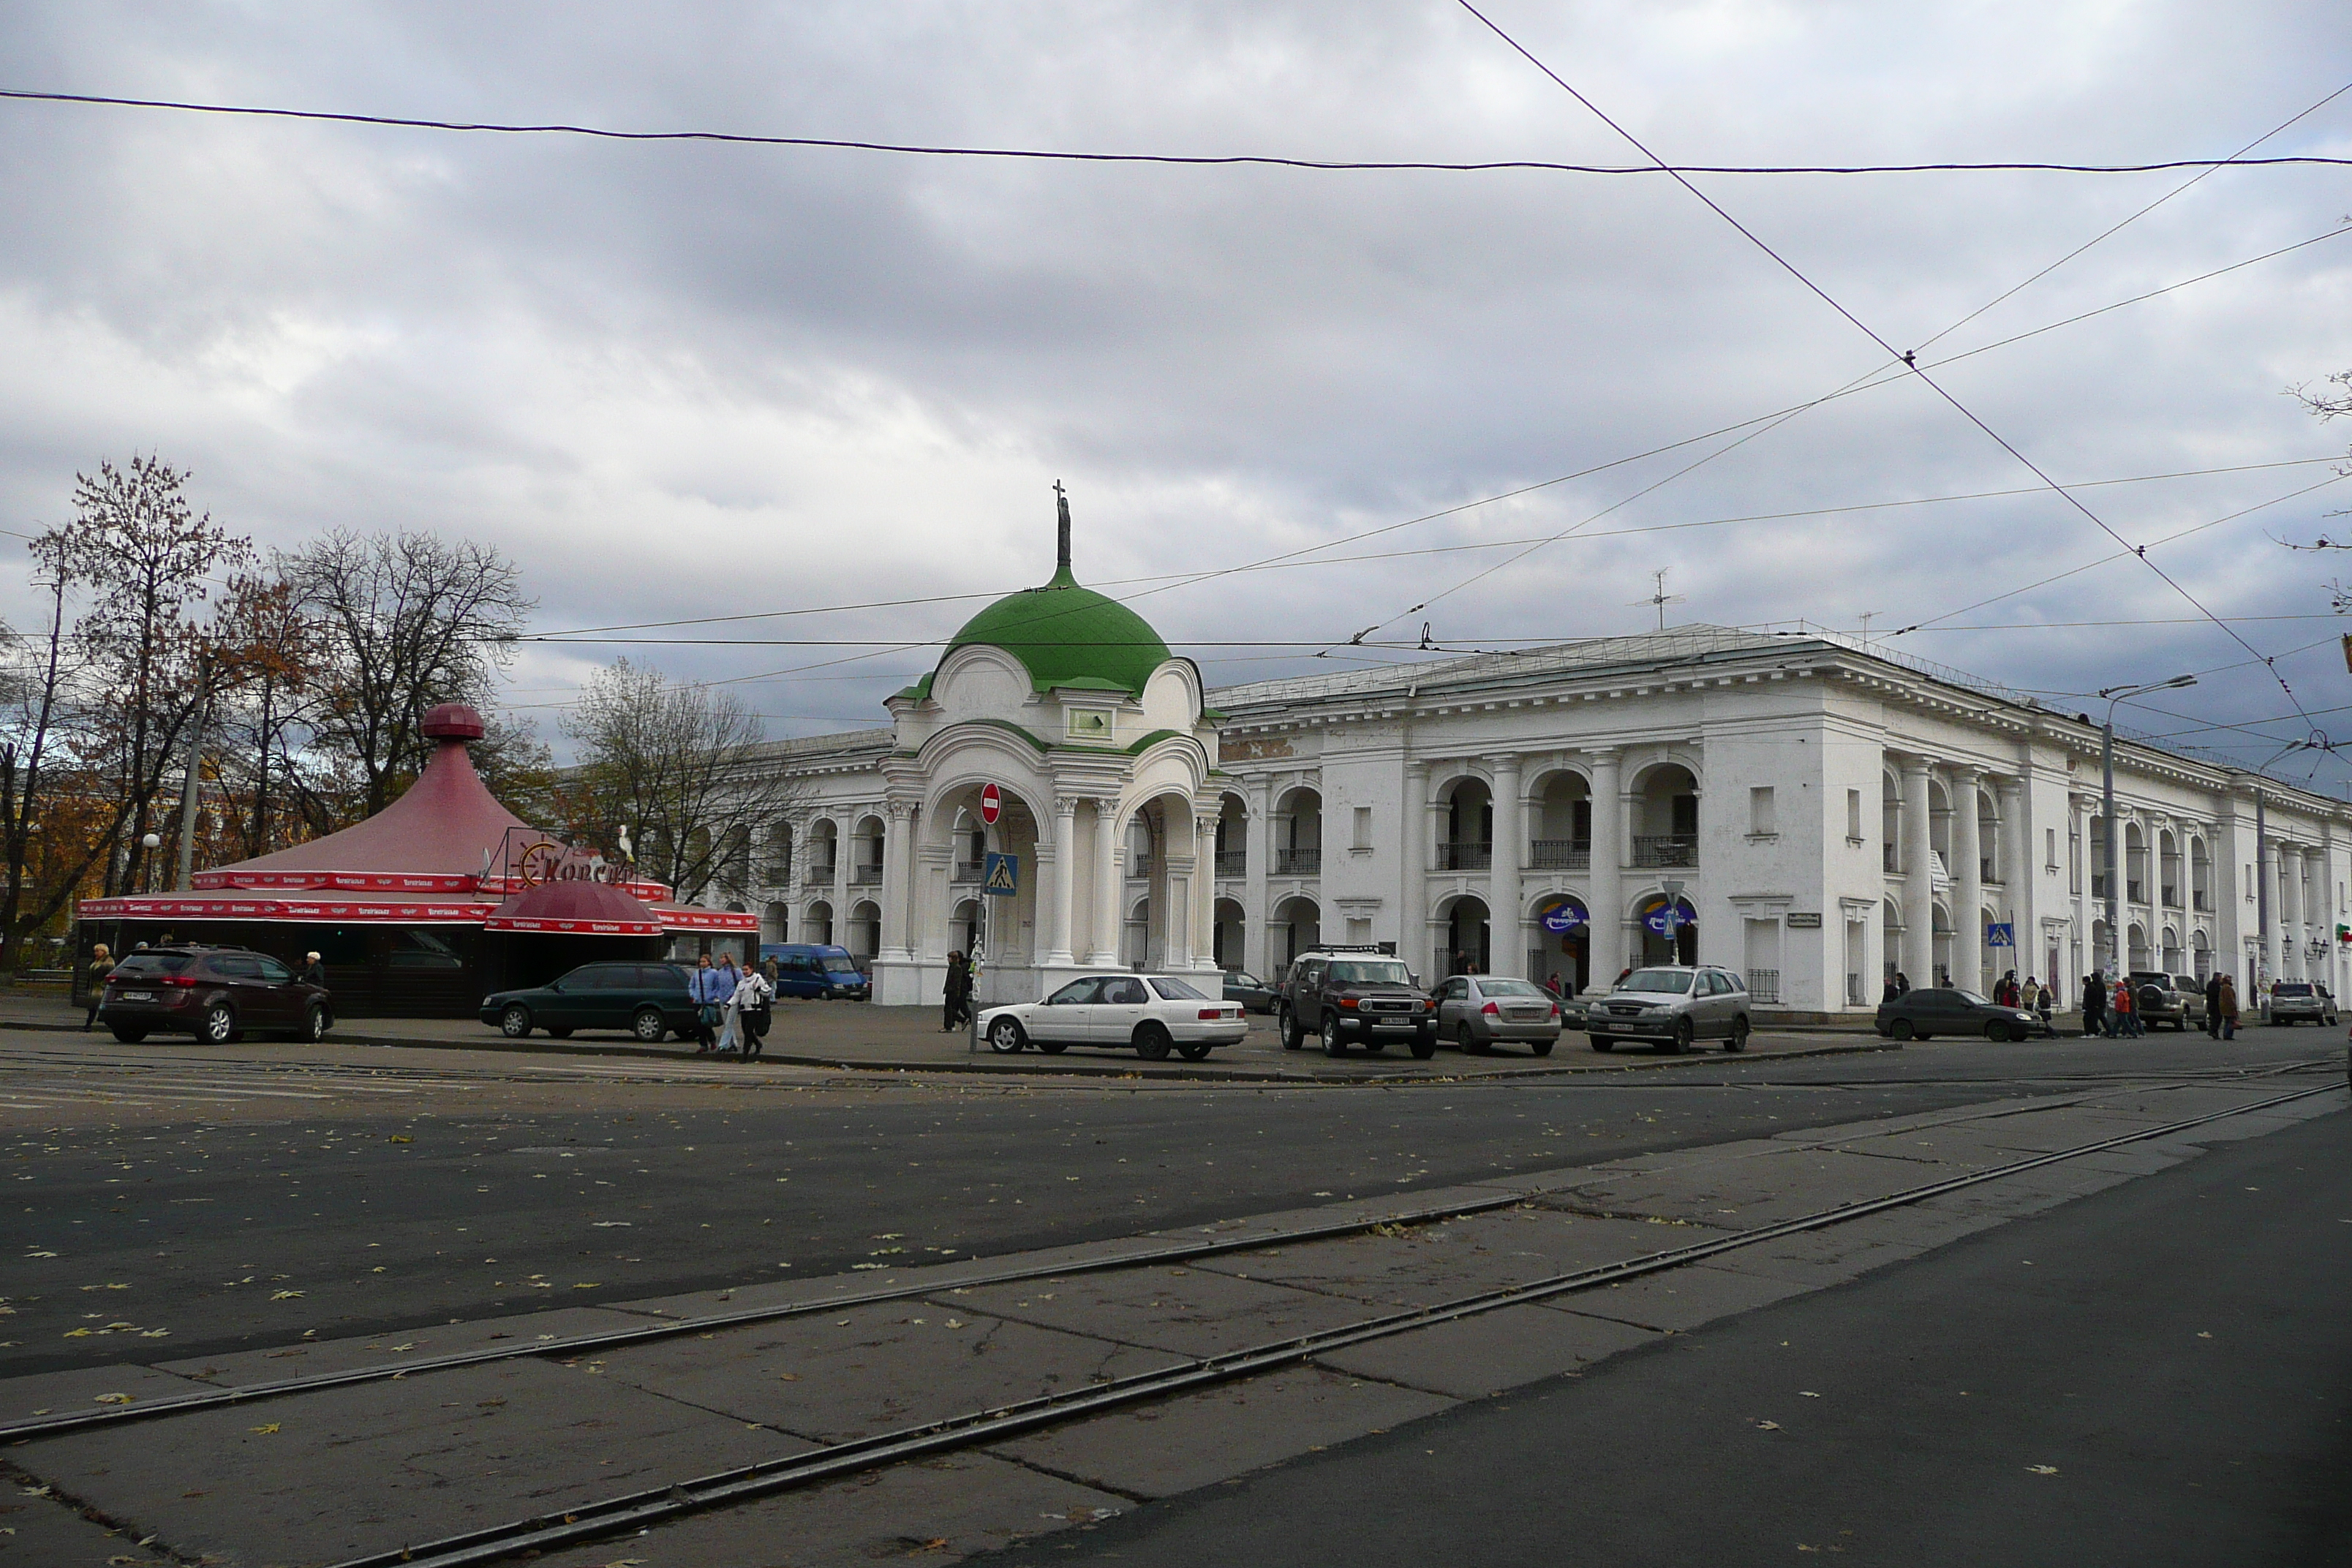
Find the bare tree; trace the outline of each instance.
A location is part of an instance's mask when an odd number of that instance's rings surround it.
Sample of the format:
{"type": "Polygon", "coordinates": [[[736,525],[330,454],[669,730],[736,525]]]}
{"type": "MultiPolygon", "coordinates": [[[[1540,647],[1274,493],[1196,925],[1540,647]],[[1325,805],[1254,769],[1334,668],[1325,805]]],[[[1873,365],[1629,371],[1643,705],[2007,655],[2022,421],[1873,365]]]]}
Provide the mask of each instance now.
{"type": "Polygon", "coordinates": [[[53,543],[35,542],[53,603],[47,635],[38,642],[16,650],[12,667],[0,671],[0,849],[5,849],[5,886],[0,892],[0,972],[23,967],[26,941],[57,921],[101,860],[109,857],[121,822],[121,801],[111,812],[91,801],[70,764],[60,769],[58,753],[77,713],[69,684],[77,671],[65,656],[64,614],[65,584],[53,543]]]}
{"type": "Polygon", "coordinates": [[[424,710],[443,701],[486,702],[492,671],[511,658],[511,644],[536,603],[523,592],[516,566],[493,547],[408,531],[389,537],[337,531],[280,562],[280,570],[320,627],[320,702],[313,721],[316,743],[347,770],[355,796],[349,816],[369,816],[382,809],[421,766],[425,748],[417,727],[424,710]]]}
{"type": "Polygon", "coordinates": [[[612,851],[624,826],[633,835],[638,865],[686,902],[711,894],[747,894],[753,880],[749,854],[754,830],[779,816],[799,792],[766,755],[760,721],[732,693],[667,680],[661,673],[622,658],[590,679],[578,707],[562,727],[579,747],[579,761],[562,794],[562,812],[574,837],[612,851]]]}
{"type": "Polygon", "coordinates": [[[154,820],[155,804],[184,733],[205,700],[201,670],[204,639],[186,611],[206,596],[211,574],[251,561],[250,544],[192,511],[183,492],[186,477],[152,456],[133,458],[125,469],[102,461],[97,477],[77,475],[75,521],[42,535],[34,547],[88,597],[74,633],[89,678],[97,684],[82,760],[100,769],[119,791],[127,847],[117,879],[110,858],[107,890],[137,884],[146,852],[141,841],[154,820]]]}
{"type": "Polygon", "coordinates": [[[303,792],[301,748],[321,689],[314,669],[322,638],[319,623],[303,606],[293,584],[281,577],[245,574],[234,579],[211,628],[214,687],[220,696],[213,734],[218,772],[239,858],[260,857],[295,840],[281,825],[293,823],[303,792]]]}

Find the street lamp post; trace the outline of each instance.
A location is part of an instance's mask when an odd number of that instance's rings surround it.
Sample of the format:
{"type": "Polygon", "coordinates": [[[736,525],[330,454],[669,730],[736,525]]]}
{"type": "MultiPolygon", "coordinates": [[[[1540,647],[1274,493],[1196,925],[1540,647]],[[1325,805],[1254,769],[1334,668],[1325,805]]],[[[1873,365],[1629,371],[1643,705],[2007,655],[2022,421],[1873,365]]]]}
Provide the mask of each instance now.
{"type": "Polygon", "coordinates": [[[2119,913],[2118,854],[2113,761],[2113,723],[2115,708],[2121,701],[2156,690],[2196,685],[2197,676],[2186,673],[2160,682],[2116,687],[2100,690],[2097,695],[2109,702],[2103,730],[2103,813],[2105,830],[2104,871],[2105,881],[2105,910],[2107,928],[2106,978],[2111,981],[2123,973],[2123,952],[2119,913]]]}

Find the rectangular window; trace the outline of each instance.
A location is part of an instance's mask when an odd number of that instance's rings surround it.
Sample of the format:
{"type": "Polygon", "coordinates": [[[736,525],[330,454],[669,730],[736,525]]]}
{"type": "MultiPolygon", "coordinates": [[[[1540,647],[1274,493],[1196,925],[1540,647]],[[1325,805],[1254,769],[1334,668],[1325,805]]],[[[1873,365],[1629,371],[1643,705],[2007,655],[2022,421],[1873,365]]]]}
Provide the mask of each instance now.
{"type": "Polygon", "coordinates": [[[1863,838],[1863,793],[1857,789],[1849,789],[1847,793],[1847,838],[1859,843],[1863,838]]]}
{"type": "Polygon", "coordinates": [[[1369,850],[1372,848],[1372,809],[1368,806],[1358,806],[1353,809],[1353,836],[1352,847],[1359,850],[1369,850]]]}
{"type": "Polygon", "coordinates": [[[2047,870],[2053,872],[2059,868],[2056,833],[2054,827],[2045,828],[2045,862],[2047,870]]]}
{"type": "Polygon", "coordinates": [[[1756,835],[1771,835],[1777,832],[1774,791],[1772,786],[1758,786],[1750,788],[1750,833],[1756,835]]]}

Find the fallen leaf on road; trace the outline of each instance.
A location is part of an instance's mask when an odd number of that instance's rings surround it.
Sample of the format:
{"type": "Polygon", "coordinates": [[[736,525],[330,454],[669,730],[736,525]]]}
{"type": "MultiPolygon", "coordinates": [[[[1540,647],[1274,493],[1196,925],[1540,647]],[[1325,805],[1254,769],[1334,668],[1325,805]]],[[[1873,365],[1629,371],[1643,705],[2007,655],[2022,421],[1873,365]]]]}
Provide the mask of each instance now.
{"type": "Polygon", "coordinates": [[[1819,1398],[1822,1396],[1819,1394],[1811,1391],[1799,1391],[1801,1397],[1813,1398],[1819,1398]]]}
{"type": "Polygon", "coordinates": [[[26,1253],[25,1257],[28,1258],[55,1258],[59,1255],[54,1251],[36,1250],[26,1253]]]}
{"type": "Polygon", "coordinates": [[[282,1427],[280,1423],[270,1423],[265,1425],[249,1427],[250,1432],[259,1435],[273,1435],[278,1433],[282,1427]]]}
{"type": "Polygon", "coordinates": [[[1760,1430],[1781,1430],[1780,1423],[1769,1420],[1763,1420],[1754,1423],[1760,1430]]]}
{"type": "Polygon", "coordinates": [[[121,1393],[110,1393],[93,1396],[94,1402],[102,1404],[121,1405],[133,1403],[133,1396],[121,1393]]]}
{"type": "Polygon", "coordinates": [[[604,1222],[593,1222],[593,1228],[624,1228],[632,1227],[634,1222],[623,1222],[607,1221],[604,1222]]]}
{"type": "Polygon", "coordinates": [[[269,1299],[274,1301],[300,1299],[304,1293],[298,1290],[280,1290],[273,1293],[269,1299]]]}
{"type": "Polygon", "coordinates": [[[2198,1338],[2210,1339],[2213,1337],[2210,1331],[2200,1331],[2197,1336],[2198,1338]]]}
{"type": "Polygon", "coordinates": [[[2053,1476],[2059,1473],[2057,1468],[2046,1465],[2032,1465],[2024,1468],[2031,1473],[2046,1476],[2053,1476]]]}
{"type": "Polygon", "coordinates": [[[407,1135],[390,1135],[389,1142],[394,1143],[413,1143],[413,1138],[407,1135]]]}
{"type": "Polygon", "coordinates": [[[799,1381],[798,1374],[787,1373],[781,1373],[776,1375],[782,1381],[799,1381]]]}

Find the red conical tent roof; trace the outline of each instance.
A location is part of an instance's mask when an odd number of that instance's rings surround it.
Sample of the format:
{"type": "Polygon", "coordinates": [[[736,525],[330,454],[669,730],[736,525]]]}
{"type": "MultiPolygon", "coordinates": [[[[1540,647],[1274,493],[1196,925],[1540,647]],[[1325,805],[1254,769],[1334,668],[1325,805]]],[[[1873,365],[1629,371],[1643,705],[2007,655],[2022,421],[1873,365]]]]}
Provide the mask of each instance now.
{"type": "Polygon", "coordinates": [[[483,734],[483,721],[475,710],[461,704],[443,704],[425,714],[420,731],[436,742],[436,752],[413,786],[383,810],[348,828],[287,849],[205,871],[191,879],[196,889],[334,888],[409,891],[469,891],[487,869],[499,876],[526,848],[551,837],[527,824],[498,802],[479,778],[467,753],[467,742],[483,734]]]}

